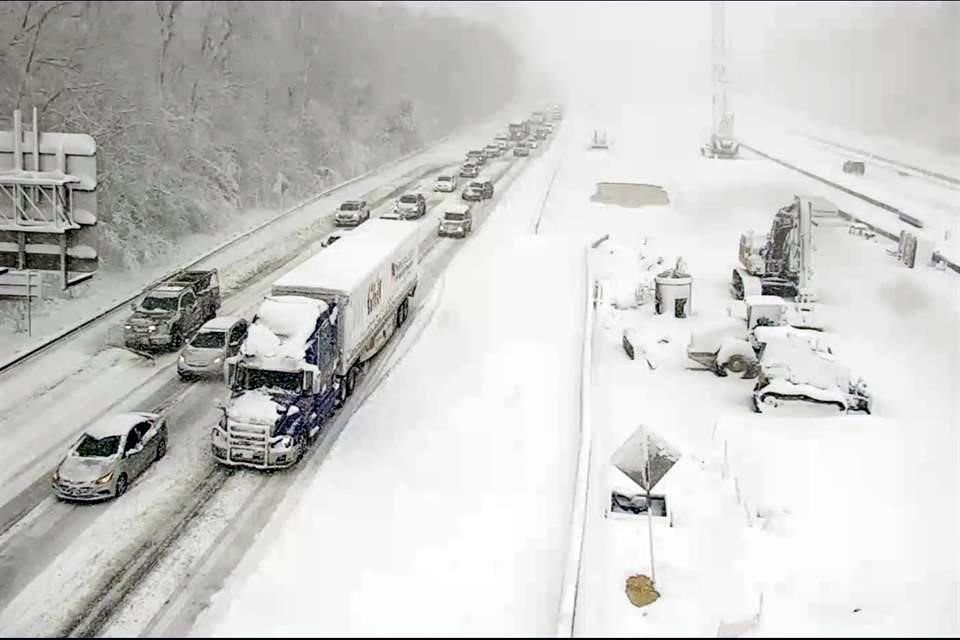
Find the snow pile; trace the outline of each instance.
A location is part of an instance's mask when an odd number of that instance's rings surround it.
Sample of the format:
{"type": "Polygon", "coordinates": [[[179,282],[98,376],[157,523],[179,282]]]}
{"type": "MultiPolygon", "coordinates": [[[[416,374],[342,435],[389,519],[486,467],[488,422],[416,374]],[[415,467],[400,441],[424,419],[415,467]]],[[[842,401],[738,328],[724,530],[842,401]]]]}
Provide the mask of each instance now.
{"type": "Polygon", "coordinates": [[[264,299],[259,308],[255,322],[251,325],[246,339],[242,347],[242,354],[265,358],[277,357],[302,358],[304,353],[304,346],[314,331],[318,317],[327,307],[323,301],[297,296],[275,296],[264,299]]]}
{"type": "Polygon", "coordinates": [[[765,372],[771,378],[780,378],[796,384],[807,384],[823,389],[838,388],[845,392],[849,385],[849,371],[829,356],[812,350],[809,343],[804,337],[789,335],[773,340],[766,344],[761,361],[765,372]]]}
{"type": "Polygon", "coordinates": [[[597,278],[603,282],[604,297],[609,300],[618,308],[633,308],[653,299],[654,281],[658,269],[663,263],[662,258],[649,255],[646,248],[646,239],[643,240],[644,249],[639,251],[613,240],[605,242],[594,253],[594,272],[597,278]]]}
{"type": "Polygon", "coordinates": [[[754,576],[765,597],[756,635],[821,635],[825,628],[840,636],[949,634],[952,626],[955,631],[958,588],[956,566],[939,553],[957,528],[953,525],[940,532],[930,531],[927,523],[938,514],[927,512],[916,498],[909,431],[897,422],[870,417],[851,416],[814,420],[743,416],[726,416],[717,422],[717,438],[727,452],[727,466],[751,512],[758,515],[754,576]]]}
{"type": "Polygon", "coordinates": [[[240,423],[273,425],[276,420],[278,404],[272,400],[268,394],[258,390],[247,391],[240,396],[232,400],[228,410],[228,417],[240,423]]]}

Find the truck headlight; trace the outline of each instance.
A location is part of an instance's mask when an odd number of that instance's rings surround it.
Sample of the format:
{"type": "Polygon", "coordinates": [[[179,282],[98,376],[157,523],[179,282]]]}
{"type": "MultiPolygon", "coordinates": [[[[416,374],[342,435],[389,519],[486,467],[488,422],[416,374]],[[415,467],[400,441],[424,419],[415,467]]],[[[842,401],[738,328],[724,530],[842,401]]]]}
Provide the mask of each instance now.
{"type": "Polygon", "coordinates": [[[214,426],[211,432],[211,439],[213,444],[221,448],[225,448],[227,443],[226,434],[219,426],[214,426]]]}
{"type": "Polygon", "coordinates": [[[279,449],[288,449],[292,447],[293,443],[293,438],[288,435],[284,435],[274,440],[271,444],[272,448],[279,449]]]}
{"type": "Polygon", "coordinates": [[[58,483],[60,478],[59,473],[59,468],[55,469],[51,477],[51,481],[54,483],[58,483]]]}
{"type": "Polygon", "coordinates": [[[125,326],[124,324],[124,329],[127,330],[128,330],[132,329],[132,325],[126,324],[125,326]]]}
{"type": "Polygon", "coordinates": [[[222,358],[221,357],[217,357],[213,360],[213,364],[219,364],[222,362],[222,358]]]}
{"type": "Polygon", "coordinates": [[[149,332],[153,332],[157,330],[157,326],[155,325],[150,325],[147,327],[147,331],[149,332]]]}
{"type": "Polygon", "coordinates": [[[113,472],[111,471],[97,479],[95,482],[96,485],[103,485],[109,483],[113,476],[113,472]]]}

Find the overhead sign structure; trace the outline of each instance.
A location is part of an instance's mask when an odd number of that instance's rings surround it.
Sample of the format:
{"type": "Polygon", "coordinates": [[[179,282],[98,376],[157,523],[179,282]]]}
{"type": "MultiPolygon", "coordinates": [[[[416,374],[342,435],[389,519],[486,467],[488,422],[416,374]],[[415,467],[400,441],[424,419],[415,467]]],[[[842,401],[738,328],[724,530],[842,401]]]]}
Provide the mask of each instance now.
{"type": "Polygon", "coordinates": [[[650,556],[651,582],[655,584],[655,572],[652,521],[652,510],[650,502],[651,491],[680,458],[680,453],[660,437],[641,425],[617,450],[612,457],[613,465],[632,480],[646,492],[649,548],[650,556]]]}
{"type": "Polygon", "coordinates": [[[20,110],[14,111],[14,131],[0,131],[0,266],[17,271],[35,271],[59,275],[63,290],[90,278],[99,266],[99,257],[93,241],[93,228],[97,222],[97,177],[96,144],[90,135],[69,133],[40,133],[38,125],[37,112],[34,108],[32,132],[23,131],[20,110]]]}

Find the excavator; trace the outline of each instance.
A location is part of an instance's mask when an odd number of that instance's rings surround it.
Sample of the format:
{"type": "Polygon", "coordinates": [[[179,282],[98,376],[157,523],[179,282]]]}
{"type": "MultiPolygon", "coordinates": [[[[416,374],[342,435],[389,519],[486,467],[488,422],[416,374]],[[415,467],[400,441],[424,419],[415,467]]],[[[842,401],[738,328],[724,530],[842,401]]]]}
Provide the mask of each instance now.
{"type": "Polygon", "coordinates": [[[837,208],[827,201],[816,197],[795,195],[793,201],[776,212],[769,234],[759,234],[751,230],[740,235],[739,259],[740,267],[733,269],[730,287],[731,293],[735,299],[742,300],[749,295],[771,295],[793,299],[799,303],[813,303],[817,298],[811,285],[812,219],[819,217],[836,217],[837,208]]]}

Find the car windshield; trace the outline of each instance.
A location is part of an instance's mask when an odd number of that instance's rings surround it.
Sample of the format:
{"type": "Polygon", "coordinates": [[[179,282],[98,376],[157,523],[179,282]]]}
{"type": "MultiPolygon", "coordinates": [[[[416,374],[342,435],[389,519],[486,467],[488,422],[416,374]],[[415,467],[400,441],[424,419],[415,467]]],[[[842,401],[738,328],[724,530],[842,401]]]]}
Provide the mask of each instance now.
{"type": "Polygon", "coordinates": [[[400,198],[400,202],[407,204],[413,203],[417,203],[418,201],[417,197],[413,195],[405,195],[400,198]]]}
{"type": "Polygon", "coordinates": [[[447,220],[456,221],[460,221],[465,220],[466,216],[462,213],[446,212],[443,217],[447,220]]]}
{"type": "Polygon", "coordinates": [[[353,202],[346,202],[341,205],[340,209],[344,211],[354,211],[360,209],[359,203],[353,202]]]}
{"type": "Polygon", "coordinates": [[[174,297],[146,297],[141,303],[140,308],[147,311],[175,311],[178,307],[178,298],[174,297]]]}
{"type": "Polygon", "coordinates": [[[109,457],[118,452],[121,437],[116,435],[97,438],[85,433],[75,449],[76,454],[81,457],[109,457]]]}
{"type": "Polygon", "coordinates": [[[473,189],[481,189],[483,188],[483,184],[478,182],[474,182],[469,185],[473,189]]]}
{"type": "Polygon", "coordinates": [[[266,388],[297,392],[301,389],[302,378],[300,372],[286,372],[256,369],[241,368],[238,375],[243,389],[252,390],[266,388]]]}
{"type": "Polygon", "coordinates": [[[204,331],[199,333],[191,340],[190,345],[197,348],[220,348],[224,346],[225,342],[225,332],[219,331],[204,331]]]}
{"type": "Polygon", "coordinates": [[[441,176],[436,179],[440,182],[449,182],[453,180],[453,178],[449,176],[441,176]]]}

